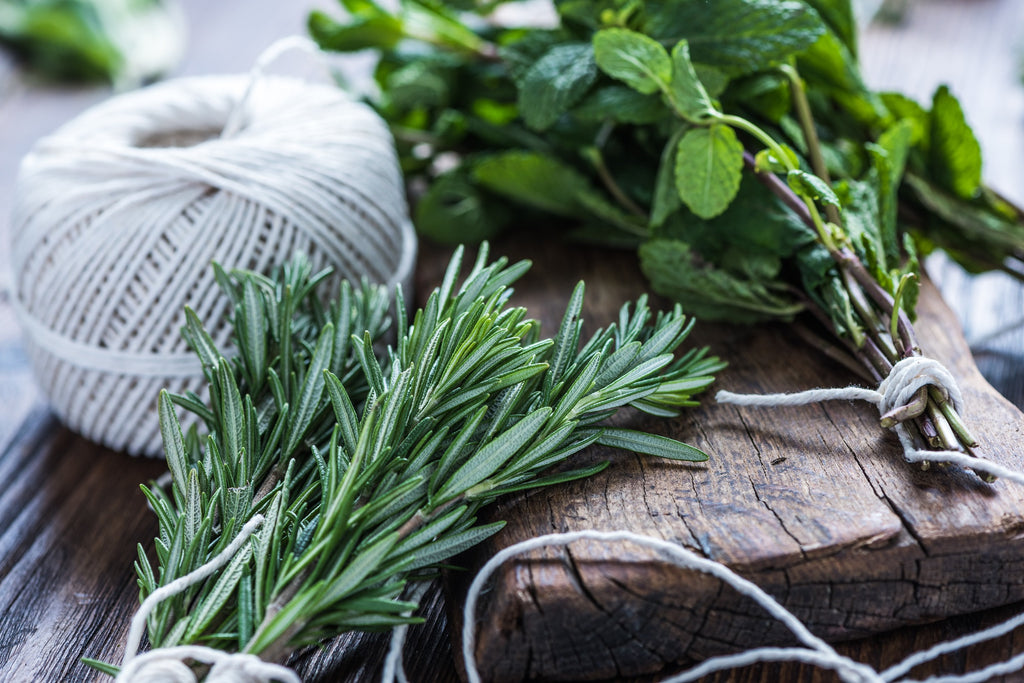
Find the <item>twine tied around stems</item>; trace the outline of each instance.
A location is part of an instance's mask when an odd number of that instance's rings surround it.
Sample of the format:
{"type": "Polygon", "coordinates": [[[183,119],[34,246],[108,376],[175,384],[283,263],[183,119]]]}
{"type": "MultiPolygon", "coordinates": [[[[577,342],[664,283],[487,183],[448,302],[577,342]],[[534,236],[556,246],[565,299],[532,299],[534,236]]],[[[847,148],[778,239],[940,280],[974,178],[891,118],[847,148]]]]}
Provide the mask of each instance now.
{"type": "MultiPolygon", "coordinates": [[[[900,359],[876,389],[853,386],[841,388],[820,388],[791,393],[761,394],[740,394],[720,390],[715,397],[718,402],[744,406],[770,407],[804,405],[831,400],[861,400],[875,404],[882,415],[908,403],[922,387],[934,386],[947,396],[957,412],[963,409],[962,393],[954,377],[939,361],[921,355],[900,359]]],[[[898,437],[907,462],[943,462],[970,469],[976,472],[1024,484],[1024,474],[960,451],[919,449],[915,445],[910,430],[899,421],[892,426],[898,437]]]]}
{"type": "Polygon", "coordinates": [[[155,590],[144,600],[132,620],[121,670],[115,679],[116,683],[197,683],[198,679],[192,668],[185,664],[184,659],[212,665],[205,679],[206,683],[301,683],[299,676],[286,666],[262,661],[254,655],[241,653],[230,653],[199,645],[183,645],[165,648],[157,648],[141,655],[137,654],[148,617],[160,602],[184,591],[205,579],[229,562],[263,523],[264,516],[257,514],[246,523],[232,541],[224,550],[201,567],[155,590]]]}

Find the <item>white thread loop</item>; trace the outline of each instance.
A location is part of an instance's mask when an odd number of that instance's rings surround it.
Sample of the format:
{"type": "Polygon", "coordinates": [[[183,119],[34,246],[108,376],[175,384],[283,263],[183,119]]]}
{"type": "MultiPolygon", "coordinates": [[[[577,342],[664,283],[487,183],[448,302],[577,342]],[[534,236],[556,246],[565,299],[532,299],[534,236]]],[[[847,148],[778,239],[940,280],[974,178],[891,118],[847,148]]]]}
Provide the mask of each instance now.
{"type": "Polygon", "coordinates": [[[226,122],[220,134],[220,138],[229,138],[237,134],[246,122],[249,100],[256,85],[264,78],[269,67],[285,54],[291,51],[299,51],[319,57],[326,69],[325,55],[313,41],[305,36],[294,35],[281,38],[273,43],[259,55],[249,74],[249,81],[242,95],[229,114],[226,122]]]}
{"type": "MultiPolygon", "coordinates": [[[[467,593],[463,616],[462,651],[469,683],[480,683],[481,679],[475,660],[475,625],[477,603],[485,584],[500,565],[513,557],[535,549],[566,546],[578,540],[590,540],[607,543],[626,541],[658,551],[673,565],[714,576],[752,600],[789,629],[804,647],[766,647],[709,659],[686,671],[666,679],[661,683],[690,683],[715,672],[766,662],[800,662],[834,671],[844,683],[891,683],[897,679],[911,683],[910,679],[898,679],[917,665],[1009,632],[1024,623],[1024,614],[999,625],[971,635],[937,645],[924,652],[914,654],[882,673],[838,653],[828,644],[813,634],[790,612],[765,591],[720,563],[700,556],[680,545],[627,531],[602,532],[592,529],[574,532],[550,534],[517,543],[496,553],[476,575],[467,593]]],[[[971,673],[928,678],[929,683],[976,683],[1024,669],[1024,654],[971,673]]]]}
{"type": "Polygon", "coordinates": [[[206,683],[301,683],[301,679],[292,670],[280,665],[263,661],[254,655],[242,653],[229,653],[200,645],[184,645],[155,649],[141,655],[137,654],[148,617],[160,602],[184,591],[202,581],[228,563],[239,551],[264,521],[264,516],[257,514],[248,521],[225,549],[201,567],[153,591],[142,603],[132,619],[121,669],[115,680],[119,683],[198,683],[195,674],[183,661],[187,659],[213,665],[205,679],[206,683]]]}
{"type": "Polygon", "coordinates": [[[955,409],[960,412],[963,408],[963,400],[961,391],[954,377],[939,361],[920,355],[900,360],[893,367],[889,374],[879,385],[878,392],[881,397],[879,404],[879,412],[884,414],[911,401],[918,390],[926,386],[933,386],[948,395],[955,409]]]}
{"type": "MultiPolygon", "coordinates": [[[[401,660],[409,626],[408,624],[402,624],[393,628],[388,651],[385,660],[380,683],[409,683],[401,660]]],[[[418,604],[426,594],[430,586],[429,582],[422,582],[415,585],[408,593],[407,600],[418,604]]],[[[406,612],[403,616],[411,616],[411,612],[406,612]]]]}
{"type": "Polygon", "coordinates": [[[748,596],[791,631],[807,649],[766,648],[728,656],[709,659],[693,669],[668,679],[672,683],[685,683],[717,671],[763,661],[791,660],[797,657],[807,657],[806,661],[834,670],[845,683],[884,683],[883,679],[869,667],[838,654],[832,647],[809,631],[797,618],[757,585],[739,576],[723,565],[700,556],[677,544],[627,531],[604,532],[593,530],[583,530],[575,532],[550,534],[517,543],[496,553],[477,574],[469,588],[463,614],[462,650],[469,683],[481,683],[481,678],[475,662],[475,616],[477,603],[485,583],[499,566],[511,558],[531,550],[549,547],[563,547],[580,540],[591,540],[605,543],[626,541],[661,552],[669,562],[679,567],[702,572],[718,578],[741,594],[748,596]]]}

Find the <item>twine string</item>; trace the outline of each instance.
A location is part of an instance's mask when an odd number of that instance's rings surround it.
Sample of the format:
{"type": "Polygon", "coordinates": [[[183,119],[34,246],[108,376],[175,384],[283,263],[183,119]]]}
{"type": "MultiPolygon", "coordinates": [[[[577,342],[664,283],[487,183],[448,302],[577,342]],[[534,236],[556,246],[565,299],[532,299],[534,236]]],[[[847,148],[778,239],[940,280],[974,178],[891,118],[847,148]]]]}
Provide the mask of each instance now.
{"type": "MultiPolygon", "coordinates": [[[[395,681],[399,683],[407,683],[407,679],[402,662],[402,654],[410,624],[402,624],[393,628],[381,678],[382,683],[391,683],[395,681]]],[[[408,600],[418,604],[426,594],[430,584],[424,581],[416,584],[409,591],[408,600]]],[[[412,612],[407,612],[404,616],[410,616],[412,612]]]]}
{"type": "Polygon", "coordinates": [[[132,619],[121,669],[115,680],[119,683],[197,683],[198,679],[192,669],[183,662],[187,659],[212,665],[205,679],[206,683],[301,683],[301,679],[290,669],[281,665],[262,661],[254,655],[242,653],[230,653],[199,645],[182,645],[155,649],[140,655],[138,651],[148,618],[160,602],[181,593],[204,580],[232,560],[252,535],[264,523],[264,516],[257,514],[250,519],[226,548],[199,568],[153,591],[142,603],[132,619]]]}
{"type": "MultiPolygon", "coordinates": [[[[854,386],[842,388],[821,388],[792,393],[770,394],[741,394],[720,390],[715,397],[718,402],[742,406],[771,407],[803,405],[833,400],[860,400],[875,404],[882,415],[909,402],[920,388],[931,385],[945,392],[956,410],[962,411],[964,403],[962,393],[954,377],[939,361],[920,356],[901,359],[894,365],[890,373],[880,384],[877,390],[854,386]]],[[[1000,465],[959,451],[941,449],[933,450],[918,449],[908,428],[901,423],[896,423],[893,427],[908,462],[945,462],[1024,485],[1024,473],[1000,465]]]]}
{"type": "Polygon", "coordinates": [[[244,125],[250,99],[253,91],[266,74],[268,68],[285,54],[292,51],[298,51],[318,57],[321,64],[326,67],[325,55],[312,40],[304,36],[292,35],[277,40],[259,55],[249,73],[249,79],[245,89],[229,114],[220,137],[227,138],[233,137],[244,125]]]}
{"type": "MultiPolygon", "coordinates": [[[[996,626],[940,644],[908,657],[902,662],[880,673],[869,666],[842,655],[807,629],[800,620],[765,591],[722,564],[700,556],[681,545],[628,531],[611,531],[582,530],[574,532],[544,535],[517,543],[498,552],[481,568],[469,588],[463,612],[462,652],[469,683],[481,683],[481,677],[476,664],[476,611],[479,598],[488,580],[503,563],[514,557],[536,549],[567,546],[582,539],[604,543],[628,542],[657,551],[670,563],[680,568],[703,572],[717,578],[738,592],[748,597],[791,631],[803,647],[763,647],[709,659],[688,670],[665,679],[661,683],[689,683],[715,672],[766,662],[799,662],[834,671],[844,683],[892,683],[897,680],[912,683],[910,679],[900,678],[914,667],[943,655],[963,649],[1007,633],[1024,624],[1024,613],[996,626]]],[[[929,678],[927,683],[979,683],[997,675],[1010,674],[1024,669],[1024,653],[974,672],[929,678]]]]}

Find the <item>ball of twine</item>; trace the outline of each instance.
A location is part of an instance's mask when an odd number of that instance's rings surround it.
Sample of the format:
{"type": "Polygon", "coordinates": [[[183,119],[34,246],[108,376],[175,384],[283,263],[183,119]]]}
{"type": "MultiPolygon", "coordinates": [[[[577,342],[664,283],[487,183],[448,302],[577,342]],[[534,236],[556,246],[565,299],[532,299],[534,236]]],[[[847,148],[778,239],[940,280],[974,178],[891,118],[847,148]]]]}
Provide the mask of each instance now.
{"type": "Polygon", "coordinates": [[[162,451],[154,403],[161,387],[178,393],[201,387],[202,368],[179,334],[186,304],[196,311],[220,347],[228,346],[227,303],[216,285],[211,262],[265,272],[302,250],[317,268],[329,266],[342,277],[409,286],[415,257],[415,236],[408,218],[401,177],[389,131],[376,114],[333,87],[280,77],[218,76],[174,80],[115,98],[93,108],[38,143],[21,164],[12,224],[13,240],[14,305],[24,329],[28,353],[35,375],[57,414],[70,428],[106,446],[136,454],[159,455],[162,451]]]}

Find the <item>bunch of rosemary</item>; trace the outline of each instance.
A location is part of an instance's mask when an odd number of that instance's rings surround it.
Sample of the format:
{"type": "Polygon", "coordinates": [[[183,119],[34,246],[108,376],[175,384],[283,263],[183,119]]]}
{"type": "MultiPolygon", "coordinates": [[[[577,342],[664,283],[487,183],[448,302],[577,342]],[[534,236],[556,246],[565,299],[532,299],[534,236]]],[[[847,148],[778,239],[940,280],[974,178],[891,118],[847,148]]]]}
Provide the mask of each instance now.
{"type": "MultiPolygon", "coordinates": [[[[379,54],[373,103],[390,123],[412,186],[426,188],[415,209],[418,230],[438,240],[463,241],[491,237],[531,211],[562,217],[572,239],[636,249],[652,289],[679,301],[698,318],[747,323],[812,312],[841,346],[809,332],[815,344],[877,384],[901,358],[921,354],[911,320],[917,294],[918,254],[940,244],[969,267],[1014,269],[1024,252],[1024,216],[981,184],[980,151],[957,101],[945,88],[937,92],[930,111],[900,95],[874,93],[863,84],[856,62],[856,29],[849,0],[555,0],[553,24],[510,26],[491,20],[490,13],[502,3],[404,1],[392,12],[369,0],[341,0],[351,16],[341,23],[318,11],[310,17],[310,31],[323,48],[341,51],[374,48],[379,54]]],[[[922,389],[912,401],[884,415],[883,424],[916,424],[915,439],[937,449],[968,450],[976,443],[941,390],[922,389]]]]}
{"type": "MultiPolygon", "coordinates": [[[[643,298],[622,308],[618,320],[580,344],[583,285],[576,287],[557,336],[545,339],[525,309],[508,306],[512,283],[530,267],[528,262],[489,261],[486,244],[460,287],[462,249],[457,250],[440,285],[409,321],[400,291],[392,309],[384,288],[344,283],[334,304],[323,305],[316,291],[327,272],[313,274],[308,261],[298,256],[270,278],[249,272],[216,273],[233,306],[235,357],[227,360],[191,312],[184,333],[204,364],[211,399],[161,394],[159,408],[171,481],[169,493],[156,486],[142,488],[159,521],[155,570],[141,545],[136,566],[142,598],[208,562],[230,543],[244,524],[260,513],[264,524],[222,570],[158,606],[147,622],[152,647],[197,643],[283,662],[294,649],[351,630],[378,630],[418,620],[407,615],[415,605],[401,599],[406,585],[428,578],[453,556],[497,531],[502,524],[477,524],[476,512],[499,495],[590,476],[608,465],[557,469],[573,454],[595,442],[689,462],[707,459],[701,451],[665,437],[601,425],[625,405],[669,417],[706,387],[724,364],[701,349],[675,355],[692,326],[678,308],[653,315],[643,298]],[[200,416],[207,433],[181,432],[174,404],[200,416]],[[393,326],[397,342],[374,354],[388,325],[393,326]]],[[[93,662],[111,674],[117,668],[93,662]]]]}

